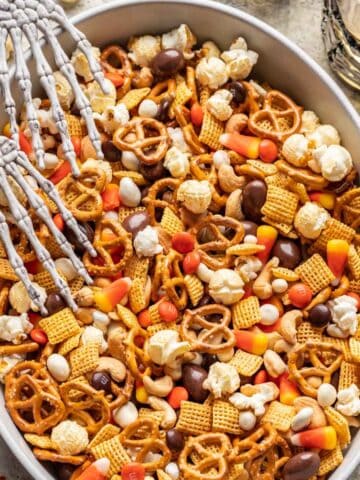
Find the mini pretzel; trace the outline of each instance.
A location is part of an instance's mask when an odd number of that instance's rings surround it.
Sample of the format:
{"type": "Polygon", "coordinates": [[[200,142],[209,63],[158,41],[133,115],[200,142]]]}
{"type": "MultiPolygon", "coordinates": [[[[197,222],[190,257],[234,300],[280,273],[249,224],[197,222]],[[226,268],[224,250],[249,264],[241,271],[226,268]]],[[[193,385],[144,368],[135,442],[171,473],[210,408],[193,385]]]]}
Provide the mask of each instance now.
{"type": "Polygon", "coordinates": [[[120,441],[123,446],[132,450],[135,457],[132,461],[141,463],[146,471],[154,471],[165,467],[171,458],[171,454],[165,442],[159,438],[159,429],[154,419],[148,418],[139,418],[134,422],[127,426],[120,434],[120,441]],[[162,457],[147,461],[145,460],[147,456],[152,453],[160,453],[162,457]]]}
{"type": "Polygon", "coordinates": [[[230,456],[231,461],[238,463],[243,463],[251,461],[263,454],[274,445],[278,436],[277,431],[269,424],[264,424],[252,433],[247,435],[244,439],[235,438],[233,445],[233,449],[230,456]]]}
{"type": "Polygon", "coordinates": [[[119,386],[117,383],[113,382],[111,384],[111,389],[112,393],[115,398],[110,402],[109,406],[111,411],[115,409],[120,407],[129,401],[133,392],[134,387],[135,383],[135,379],[129,370],[128,370],[125,378],[123,386],[119,386]]]}
{"type": "MultiPolygon", "coordinates": [[[[37,255],[33,248],[33,247],[26,234],[15,226],[11,226],[10,231],[12,242],[17,252],[23,261],[25,263],[30,262],[36,259],[37,255]]],[[[39,240],[41,244],[45,245],[49,237],[49,233],[48,229],[45,224],[40,222],[31,210],[30,214],[36,235],[39,240]]]]}
{"type": "Polygon", "coordinates": [[[208,154],[202,154],[193,157],[190,161],[190,172],[194,178],[200,181],[204,180],[208,180],[211,184],[217,181],[217,175],[212,155],[208,154]]]}
{"type": "Polygon", "coordinates": [[[244,229],[241,223],[233,218],[220,215],[213,215],[204,218],[197,223],[190,231],[196,238],[197,248],[200,254],[202,262],[206,264],[210,268],[215,269],[226,268],[231,265],[232,257],[231,255],[226,254],[226,250],[231,246],[242,242],[244,235],[244,229]],[[205,227],[212,235],[215,239],[201,244],[201,238],[198,236],[205,227]],[[232,238],[225,237],[226,229],[234,231],[232,238]],[[225,231],[221,231],[222,227],[225,231]]]}
{"type": "Polygon", "coordinates": [[[144,344],[148,336],[146,331],[137,327],[133,327],[128,333],[124,343],[126,346],[126,351],[127,365],[129,369],[133,376],[137,379],[141,379],[145,375],[151,375],[150,358],[142,347],[138,346],[137,343],[139,340],[144,344]]]}
{"type": "Polygon", "coordinates": [[[341,196],[336,199],[335,207],[333,213],[333,217],[341,221],[345,221],[349,226],[355,229],[359,226],[360,222],[360,188],[355,188],[348,191],[341,196]]]}
{"type": "Polygon", "coordinates": [[[113,139],[114,144],[119,150],[126,151],[132,151],[141,161],[147,165],[155,165],[164,158],[170,143],[170,139],[165,125],[162,123],[152,118],[135,117],[124,126],[117,129],[114,134],[113,139]]]}
{"type": "Polygon", "coordinates": [[[87,457],[84,455],[62,455],[53,451],[38,448],[34,448],[33,452],[36,458],[41,461],[46,462],[64,463],[77,466],[81,465],[85,462],[87,457]]]}
{"type": "Polygon", "coordinates": [[[272,480],[277,477],[281,468],[282,468],[289,459],[291,455],[291,451],[285,439],[284,439],[279,435],[277,435],[274,445],[270,447],[267,451],[260,456],[247,463],[247,469],[252,480],[272,480]]]}
{"type": "Polygon", "coordinates": [[[183,340],[191,342],[192,350],[209,353],[220,353],[225,351],[235,345],[235,336],[232,330],[228,329],[231,319],[231,313],[229,309],[222,305],[218,304],[205,305],[194,310],[186,310],[180,326],[180,332],[183,340]],[[220,316],[219,320],[210,321],[212,315],[220,316]],[[218,343],[219,339],[221,343],[218,343]]]}
{"type": "Polygon", "coordinates": [[[131,81],[133,74],[132,69],[132,65],[129,59],[127,54],[121,47],[114,45],[110,45],[102,51],[100,59],[101,60],[101,64],[105,72],[117,73],[123,77],[124,81],[120,89],[117,89],[117,97],[120,98],[124,96],[131,88],[131,81]],[[111,63],[111,59],[115,59],[121,66],[113,66],[111,63]]]}
{"type": "Polygon", "coordinates": [[[209,433],[190,438],[181,452],[178,461],[179,467],[183,475],[185,480],[221,480],[225,479],[228,473],[228,462],[227,457],[231,449],[230,439],[222,433],[209,433]],[[200,456],[200,460],[194,464],[190,457],[195,453],[200,456]]]}
{"type": "Polygon", "coordinates": [[[20,355],[29,353],[37,351],[39,348],[39,344],[35,342],[28,342],[18,345],[9,344],[7,345],[0,345],[0,357],[7,356],[16,355],[20,355]]]}
{"type": "MultiPolygon", "coordinates": [[[[169,189],[174,192],[174,198],[176,195],[176,191],[179,186],[181,182],[179,180],[172,178],[164,178],[155,182],[149,189],[147,196],[143,200],[144,205],[146,205],[148,213],[151,219],[151,223],[153,226],[160,225],[157,214],[159,210],[163,211],[166,207],[171,209],[175,213],[177,213],[176,205],[160,198],[165,192],[169,189]]],[[[161,216],[162,218],[162,211],[161,216]]]]}
{"type": "Polygon", "coordinates": [[[293,134],[299,130],[301,123],[301,113],[302,109],[295,104],[289,97],[277,90],[271,90],[266,95],[264,101],[263,108],[251,114],[249,118],[248,127],[251,132],[261,137],[266,137],[278,141],[283,141],[289,136],[293,134]]]}
{"type": "Polygon", "coordinates": [[[83,221],[96,220],[102,215],[102,202],[101,193],[105,186],[106,182],[106,173],[101,169],[96,169],[92,167],[83,168],[79,177],[75,179],[72,175],[68,175],[58,186],[59,193],[66,206],[76,219],[83,221]]]}
{"type": "Polygon", "coordinates": [[[68,416],[84,426],[90,435],[94,435],[106,424],[110,421],[111,415],[110,409],[102,391],[96,390],[87,384],[75,380],[62,384],[60,387],[60,392],[66,406],[68,416]]]}
{"type": "Polygon", "coordinates": [[[308,382],[308,377],[316,376],[321,378],[323,383],[331,383],[331,375],[340,368],[344,356],[340,348],[331,344],[323,342],[317,343],[308,341],[304,344],[300,345],[291,351],[288,355],[288,365],[290,377],[296,382],[303,393],[313,398],[317,398],[317,389],[308,382]],[[321,356],[329,353],[333,354],[336,358],[328,365],[326,366],[321,356]],[[308,363],[312,366],[304,366],[304,363],[308,363]]]}
{"type": "Polygon", "coordinates": [[[203,145],[200,141],[198,136],[195,131],[194,127],[190,119],[190,112],[185,106],[181,105],[177,105],[174,109],[175,118],[177,122],[182,129],[183,134],[186,142],[190,148],[193,154],[197,154],[197,155],[206,153],[206,150],[203,145]]]}
{"type": "Polygon", "coordinates": [[[280,160],[274,163],[279,171],[286,174],[294,181],[302,183],[308,187],[312,189],[321,190],[325,189],[328,185],[328,181],[321,175],[313,172],[309,169],[304,169],[292,166],[284,160],[280,160]]]}
{"type": "Polygon", "coordinates": [[[164,99],[171,101],[175,98],[176,88],[176,83],[175,79],[170,79],[157,83],[152,89],[150,93],[147,98],[159,103],[164,99]]]}
{"type": "Polygon", "coordinates": [[[131,238],[131,234],[126,231],[118,221],[108,218],[102,218],[97,224],[95,231],[93,245],[98,255],[94,259],[87,251],[84,256],[84,263],[90,274],[105,276],[112,276],[122,270],[132,255],[133,251],[131,238]]]}
{"type": "Polygon", "coordinates": [[[162,280],[162,286],[170,300],[175,304],[177,308],[181,310],[186,307],[188,298],[186,286],[180,265],[182,261],[182,256],[174,250],[170,250],[169,254],[165,258],[163,263],[162,280]]]}
{"type": "Polygon", "coordinates": [[[21,431],[41,435],[50,428],[58,424],[65,417],[65,406],[60,396],[57,385],[48,372],[46,368],[40,363],[33,361],[25,361],[16,365],[5,378],[5,398],[7,407],[14,422],[21,431]]]}

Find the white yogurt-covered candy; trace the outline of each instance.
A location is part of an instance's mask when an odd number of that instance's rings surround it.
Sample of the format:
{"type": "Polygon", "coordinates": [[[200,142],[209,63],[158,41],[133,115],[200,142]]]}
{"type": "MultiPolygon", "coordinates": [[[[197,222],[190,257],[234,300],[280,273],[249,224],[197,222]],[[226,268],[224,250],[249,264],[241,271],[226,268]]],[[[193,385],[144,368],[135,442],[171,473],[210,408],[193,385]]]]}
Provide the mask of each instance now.
{"type": "Polygon", "coordinates": [[[124,428],[135,421],[138,417],[138,411],[134,403],[129,401],[121,407],[114,410],[113,415],[114,421],[122,428],[124,428]]]}
{"type": "Polygon", "coordinates": [[[70,367],[68,362],[64,356],[55,353],[50,355],[47,360],[47,367],[50,373],[56,381],[61,382],[65,382],[69,378],[70,374],[70,367]]]}
{"type": "Polygon", "coordinates": [[[136,207],[140,204],[141,200],[141,191],[132,179],[128,177],[125,177],[121,179],[119,187],[119,191],[121,202],[125,205],[129,207],[136,207]]]}

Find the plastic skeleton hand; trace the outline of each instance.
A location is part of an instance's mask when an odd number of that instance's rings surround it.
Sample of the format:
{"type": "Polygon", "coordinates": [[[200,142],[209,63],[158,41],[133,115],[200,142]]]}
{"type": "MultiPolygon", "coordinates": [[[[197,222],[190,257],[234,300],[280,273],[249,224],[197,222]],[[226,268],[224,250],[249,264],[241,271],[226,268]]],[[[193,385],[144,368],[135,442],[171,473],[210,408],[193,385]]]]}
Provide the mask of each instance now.
{"type": "MultiPolygon", "coordinates": [[[[23,152],[18,151],[15,141],[0,135],[0,188],[6,197],[10,211],[19,229],[25,233],[44,268],[49,272],[59,292],[67,303],[73,309],[77,308],[67,284],[59,275],[49,253],[41,243],[37,237],[31,220],[26,209],[18,200],[9,184],[8,177],[12,177],[26,195],[30,206],[39,218],[44,222],[66,256],[70,259],[80,275],[90,284],[92,281],[83,264],[73,251],[72,247],[54,223],[47,207],[41,197],[33,190],[24,177],[23,170],[37,182],[39,189],[43,190],[56,205],[66,224],[74,233],[78,239],[93,256],[97,254],[87,237],[80,229],[72,214],[65,208],[57,191],[53,184],[42,176],[31,163],[23,152]]],[[[19,278],[24,284],[31,298],[43,314],[46,314],[46,310],[37,291],[32,284],[21,258],[14,248],[6,218],[0,210],[0,239],[7,253],[8,259],[19,278]]]]}
{"type": "Polygon", "coordinates": [[[91,46],[84,35],[71,24],[63,9],[52,0],[0,0],[0,88],[10,120],[12,138],[18,143],[18,132],[16,108],[15,102],[11,92],[9,68],[6,59],[6,41],[9,35],[13,44],[15,68],[15,77],[21,90],[26,109],[26,114],[32,138],[32,144],[39,168],[44,168],[44,150],[41,137],[41,131],[32,100],[32,87],[30,75],[24,55],[22,41],[25,37],[29,43],[31,51],[34,57],[40,81],[51,103],[53,117],[55,121],[62,141],[64,153],[71,165],[74,175],[79,175],[79,169],[76,163],[76,157],[71,140],[69,136],[63,110],[58,99],[52,70],[41,49],[39,33],[42,33],[45,39],[52,49],[57,67],[69,82],[75,94],[75,103],[87,125],[89,136],[97,153],[99,159],[103,158],[100,138],[93,119],[92,112],[89,102],[79,84],[73,67],[68,57],[62,48],[54,32],[58,25],[71,36],[76,43],[77,48],[83,52],[87,59],[95,80],[99,83],[105,93],[107,93],[102,71],[98,63],[92,55],[91,46]]]}

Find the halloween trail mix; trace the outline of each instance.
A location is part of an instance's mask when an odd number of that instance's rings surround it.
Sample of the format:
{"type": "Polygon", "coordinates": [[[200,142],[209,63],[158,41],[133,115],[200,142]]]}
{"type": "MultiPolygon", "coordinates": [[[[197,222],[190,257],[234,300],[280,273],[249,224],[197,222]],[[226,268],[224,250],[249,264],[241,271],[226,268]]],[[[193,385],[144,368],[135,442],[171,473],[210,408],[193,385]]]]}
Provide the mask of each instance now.
{"type": "MultiPolygon", "coordinates": [[[[57,89],[78,158],[81,175],[75,179],[64,156],[48,100],[34,100],[45,146],[45,176],[50,179],[96,249],[97,257],[91,257],[66,227],[53,202],[41,192],[58,226],[72,243],[94,281],[87,287],[43,224],[36,232],[55,260],[58,271],[68,283],[79,309],[73,313],[65,304],[22,233],[13,225],[11,235],[38,291],[46,298],[47,317],[41,317],[9,264],[3,246],[0,250],[0,371],[8,411],[38,459],[51,466],[59,480],[306,480],[325,479],[343,460],[343,451],[351,441],[350,427],[359,427],[360,337],[359,319],[360,295],[360,189],[350,153],[342,146],[336,127],[321,123],[315,112],[305,109],[284,93],[249,78],[258,57],[240,36],[223,52],[210,40],[197,47],[197,38],[185,24],[158,37],[148,35],[131,38],[126,49],[114,44],[93,53],[100,58],[110,93],[105,95],[94,80],[82,52],[76,51],[71,59],[92,106],[106,160],[97,159],[67,82],[60,72],[56,73],[57,89]]],[[[26,117],[20,119],[23,146],[30,145],[26,117]]],[[[6,211],[6,198],[0,198],[1,207],[6,211]]]]}

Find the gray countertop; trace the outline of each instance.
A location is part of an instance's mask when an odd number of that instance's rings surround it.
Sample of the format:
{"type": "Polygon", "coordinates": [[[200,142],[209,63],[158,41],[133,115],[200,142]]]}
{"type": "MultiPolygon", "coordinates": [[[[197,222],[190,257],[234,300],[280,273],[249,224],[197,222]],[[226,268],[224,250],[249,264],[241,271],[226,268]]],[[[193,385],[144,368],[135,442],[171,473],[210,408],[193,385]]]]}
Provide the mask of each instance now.
{"type": "MultiPolygon", "coordinates": [[[[322,11],[323,0],[224,0],[221,2],[242,9],[264,20],[279,30],[293,40],[316,60],[320,64],[328,71],[329,71],[323,46],[320,27],[322,11]]],[[[8,480],[32,480],[18,463],[0,438],[0,480],[2,475],[8,480]]],[[[69,15],[74,14],[87,9],[93,6],[112,1],[110,0],[80,0],[77,6],[68,10],[69,15]]],[[[349,91],[344,87],[351,100],[360,113],[360,95],[349,91]]],[[[351,478],[353,480],[360,480],[360,467],[351,478]]]]}

